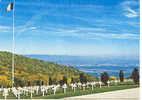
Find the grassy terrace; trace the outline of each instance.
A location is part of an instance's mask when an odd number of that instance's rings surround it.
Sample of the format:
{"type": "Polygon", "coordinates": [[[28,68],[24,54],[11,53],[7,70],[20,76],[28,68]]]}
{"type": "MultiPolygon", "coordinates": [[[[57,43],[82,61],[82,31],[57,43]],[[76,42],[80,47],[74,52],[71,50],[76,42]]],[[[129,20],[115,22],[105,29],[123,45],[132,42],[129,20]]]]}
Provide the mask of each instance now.
{"type": "MultiPolygon", "coordinates": [[[[101,93],[111,91],[113,91],[127,89],[139,87],[139,85],[133,85],[129,83],[129,85],[125,83],[122,83],[116,86],[114,85],[110,87],[104,86],[101,88],[94,88],[94,90],[91,90],[91,88],[89,88],[84,91],[82,89],[76,88],[76,90],[74,93],[72,89],[71,91],[71,88],[67,88],[67,92],[65,93],[63,93],[63,89],[61,87],[56,93],[56,95],[53,95],[53,91],[48,91],[48,94],[45,94],[45,96],[42,96],[42,93],[39,93],[39,95],[33,95],[33,99],[58,99],[68,97],[79,96],[84,95],[97,93],[101,93]]],[[[6,98],[9,99],[16,99],[16,98],[12,93],[6,98]]],[[[24,99],[30,99],[30,94],[27,96],[21,95],[21,97],[19,98],[24,99]]],[[[2,96],[2,92],[0,95],[0,99],[1,99],[5,98],[2,96]]]]}
{"type": "Polygon", "coordinates": [[[111,91],[121,90],[126,89],[135,88],[139,86],[116,86],[112,87],[108,88],[109,87],[97,88],[92,91],[91,89],[84,90],[86,91],[80,90],[78,89],[75,93],[71,91],[64,94],[65,93],[59,93],[55,95],[43,96],[45,97],[41,96],[34,97],[34,99],[58,99],[68,97],[79,96],[84,95],[97,93],[101,93],[111,91]]]}

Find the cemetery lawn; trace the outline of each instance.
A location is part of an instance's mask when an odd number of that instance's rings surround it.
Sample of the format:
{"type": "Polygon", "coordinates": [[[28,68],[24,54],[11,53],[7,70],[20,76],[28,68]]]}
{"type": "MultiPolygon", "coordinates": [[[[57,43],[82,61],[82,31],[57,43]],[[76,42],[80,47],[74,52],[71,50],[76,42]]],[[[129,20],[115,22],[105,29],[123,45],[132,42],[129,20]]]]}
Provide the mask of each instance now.
{"type": "MultiPolygon", "coordinates": [[[[133,84],[129,85],[126,85],[122,84],[124,85],[112,86],[108,87],[106,86],[102,86],[102,88],[94,88],[94,90],[91,90],[91,88],[89,88],[84,91],[82,89],[76,88],[76,90],[74,93],[72,89],[71,91],[71,88],[67,88],[67,92],[65,93],[63,93],[63,89],[61,87],[58,91],[57,89],[56,95],[53,95],[53,91],[48,91],[48,96],[46,93],[45,96],[42,96],[42,93],[37,94],[39,95],[34,95],[33,93],[33,98],[31,99],[58,99],[68,97],[78,96],[91,94],[100,93],[112,91],[121,90],[133,88],[136,88],[140,86],[138,85],[131,85],[133,84]]],[[[30,94],[27,96],[22,95],[21,94],[20,99],[30,99],[30,94]]],[[[8,99],[16,99],[16,98],[11,92],[7,98],[8,99]]],[[[2,92],[0,92],[0,99],[4,99],[3,95],[2,97],[2,92]]]]}
{"type": "Polygon", "coordinates": [[[58,99],[68,97],[78,96],[91,94],[100,93],[112,91],[121,90],[133,88],[136,88],[140,86],[136,85],[133,86],[131,85],[132,86],[128,86],[124,85],[126,86],[115,86],[109,87],[109,88],[105,86],[105,87],[100,88],[96,88],[93,90],[91,90],[91,88],[85,90],[85,91],[78,89],[77,88],[75,92],[74,92],[70,90],[70,91],[65,93],[61,92],[56,94],[57,95],[50,94],[52,95],[42,96],[36,96],[32,98],[35,99],[58,99]]]}

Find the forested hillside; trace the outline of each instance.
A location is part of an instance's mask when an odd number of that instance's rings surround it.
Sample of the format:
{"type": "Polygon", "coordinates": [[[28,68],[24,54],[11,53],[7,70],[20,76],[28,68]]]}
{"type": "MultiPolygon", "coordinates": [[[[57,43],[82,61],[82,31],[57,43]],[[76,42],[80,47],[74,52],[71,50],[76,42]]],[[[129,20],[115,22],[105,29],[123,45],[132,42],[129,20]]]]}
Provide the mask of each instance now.
{"type": "MultiPolygon", "coordinates": [[[[49,84],[49,78],[52,79],[52,83],[57,84],[55,83],[59,83],[62,79],[63,81],[63,77],[66,77],[68,83],[69,83],[73,80],[75,81],[79,81],[79,77],[82,72],[86,77],[88,81],[92,80],[96,80],[95,79],[93,76],[87,75],[87,74],[80,71],[70,66],[65,66],[57,64],[51,62],[47,62],[40,60],[29,58],[24,56],[16,55],[15,56],[15,84],[16,86],[20,85],[21,86],[29,85],[34,85],[43,83],[45,84],[49,84]]],[[[5,87],[10,86],[11,86],[11,78],[12,60],[12,54],[8,52],[0,52],[0,85],[5,87]]]]}

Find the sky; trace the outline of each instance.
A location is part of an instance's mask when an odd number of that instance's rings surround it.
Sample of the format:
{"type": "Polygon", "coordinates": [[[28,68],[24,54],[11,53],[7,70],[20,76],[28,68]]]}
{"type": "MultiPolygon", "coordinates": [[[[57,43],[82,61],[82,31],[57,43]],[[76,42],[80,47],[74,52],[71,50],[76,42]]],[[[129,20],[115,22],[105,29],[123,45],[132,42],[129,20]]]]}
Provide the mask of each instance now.
{"type": "MultiPolygon", "coordinates": [[[[139,0],[16,0],[15,7],[15,52],[18,54],[39,54],[62,55],[69,55],[92,56],[139,56],[139,43],[140,29],[139,16],[140,18],[139,9],[139,0]]],[[[0,0],[0,41],[1,39],[0,46],[0,51],[10,51],[11,53],[12,47],[12,11],[6,13],[5,9],[12,0],[0,0]]]]}

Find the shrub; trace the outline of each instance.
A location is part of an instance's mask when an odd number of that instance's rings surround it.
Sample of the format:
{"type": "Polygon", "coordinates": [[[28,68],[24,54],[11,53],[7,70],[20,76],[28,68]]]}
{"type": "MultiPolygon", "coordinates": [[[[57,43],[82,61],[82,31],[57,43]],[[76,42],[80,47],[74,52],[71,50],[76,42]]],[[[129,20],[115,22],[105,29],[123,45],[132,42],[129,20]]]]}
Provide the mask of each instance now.
{"type": "Polygon", "coordinates": [[[118,79],[114,76],[110,76],[110,80],[115,80],[118,79]]]}

